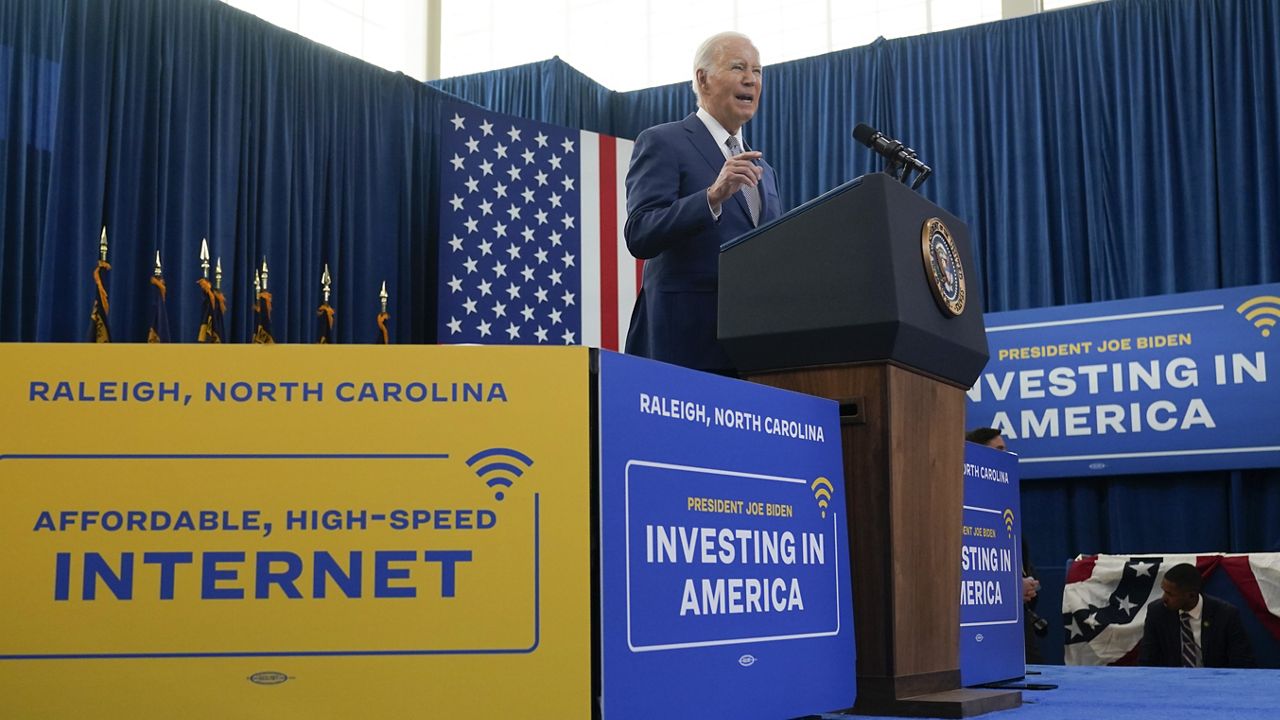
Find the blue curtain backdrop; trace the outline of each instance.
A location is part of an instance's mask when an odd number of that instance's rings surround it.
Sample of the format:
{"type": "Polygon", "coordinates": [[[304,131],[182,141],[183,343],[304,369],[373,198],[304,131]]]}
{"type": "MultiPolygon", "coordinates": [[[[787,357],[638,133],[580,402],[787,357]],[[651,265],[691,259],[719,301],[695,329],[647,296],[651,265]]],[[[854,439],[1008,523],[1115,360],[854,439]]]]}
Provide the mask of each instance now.
{"type": "Polygon", "coordinates": [[[373,342],[380,284],[388,284],[393,341],[429,342],[434,331],[434,175],[440,92],[325,48],[213,0],[5,0],[0,3],[0,298],[0,338],[7,340],[79,341],[86,337],[99,230],[106,223],[109,237],[111,324],[116,341],[146,339],[148,278],[159,249],[169,290],[168,309],[175,340],[196,338],[201,297],[198,289],[200,240],[207,237],[212,255],[221,257],[229,339],[246,342],[251,334],[253,273],[267,258],[276,341],[313,342],[323,265],[329,265],[340,342],[373,342]]]}
{"type": "MultiPolygon", "coordinates": [[[[0,340],[78,341],[86,337],[98,232],[104,221],[111,231],[111,324],[118,340],[145,338],[147,277],[157,247],[164,257],[175,338],[195,338],[199,238],[222,257],[233,341],[249,339],[252,269],[269,258],[278,340],[314,341],[321,266],[331,265],[340,342],[371,341],[378,286],[387,280],[396,342],[433,341],[439,108],[446,91],[495,110],[626,137],[695,109],[688,82],[627,93],[611,92],[557,59],[424,85],[308,42],[212,0],[0,0],[0,340]]],[[[864,121],[912,145],[937,171],[922,191],[970,222],[987,309],[995,311],[1280,281],[1280,139],[1280,4],[1269,0],[1114,0],[1085,7],[846,50],[766,67],[763,107],[746,134],[777,168],[784,202],[792,207],[878,165],[848,134],[864,121]]],[[[1023,490],[1024,526],[1045,584],[1041,612],[1050,615],[1061,592],[1065,559],[1080,552],[1280,551],[1280,469],[1254,471],[1031,481],[1023,490]]],[[[1045,643],[1047,659],[1061,660],[1061,637],[1045,643]]]]}
{"type": "Polygon", "coordinates": [[[564,126],[617,136],[615,112],[625,112],[626,107],[616,107],[613,101],[617,94],[610,91],[555,56],[551,59],[495,71],[455,77],[429,84],[481,106],[521,117],[539,119],[564,126]]]}

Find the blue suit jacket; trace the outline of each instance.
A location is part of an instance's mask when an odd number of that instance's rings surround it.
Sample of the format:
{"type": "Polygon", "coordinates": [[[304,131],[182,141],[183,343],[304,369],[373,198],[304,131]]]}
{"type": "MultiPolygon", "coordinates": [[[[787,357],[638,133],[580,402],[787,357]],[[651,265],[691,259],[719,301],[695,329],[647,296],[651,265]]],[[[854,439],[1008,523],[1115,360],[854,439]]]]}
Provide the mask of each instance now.
{"type": "MultiPolygon", "coordinates": [[[[717,341],[718,256],[721,245],[753,229],[746,202],[741,192],[723,204],[718,222],[711,214],[706,193],[726,160],[722,152],[696,113],[680,121],[648,128],[637,138],[626,180],[628,214],[624,231],[630,254],[645,260],[642,287],[633,312],[626,342],[626,352],[692,368],[707,370],[729,370],[733,366],[717,341]]],[[[761,225],[780,215],[780,204],[773,169],[761,160],[764,173],[761,185],[761,225]]]]}

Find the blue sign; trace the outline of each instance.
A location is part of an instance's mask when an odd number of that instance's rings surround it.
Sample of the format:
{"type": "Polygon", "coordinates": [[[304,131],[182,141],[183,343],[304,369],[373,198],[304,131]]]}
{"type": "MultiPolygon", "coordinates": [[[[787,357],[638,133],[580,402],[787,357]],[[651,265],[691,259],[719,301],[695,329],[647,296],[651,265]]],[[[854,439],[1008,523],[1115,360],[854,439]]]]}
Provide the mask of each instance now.
{"type": "Polygon", "coordinates": [[[965,449],[960,602],[960,668],[962,685],[969,686],[1018,678],[1025,674],[1023,621],[1021,530],[1017,455],[966,442],[965,449]]]}
{"type": "Polygon", "coordinates": [[[997,427],[1020,457],[1025,478],[1271,467],[1280,465],[1280,377],[1280,328],[1280,283],[1141,299],[989,314],[986,319],[991,360],[968,395],[967,427],[997,427]]]}
{"type": "Polygon", "coordinates": [[[792,717],[852,707],[855,696],[855,656],[838,406],[831,401],[602,351],[599,374],[603,717],[607,720],[730,717],[743,719],[792,717]]]}

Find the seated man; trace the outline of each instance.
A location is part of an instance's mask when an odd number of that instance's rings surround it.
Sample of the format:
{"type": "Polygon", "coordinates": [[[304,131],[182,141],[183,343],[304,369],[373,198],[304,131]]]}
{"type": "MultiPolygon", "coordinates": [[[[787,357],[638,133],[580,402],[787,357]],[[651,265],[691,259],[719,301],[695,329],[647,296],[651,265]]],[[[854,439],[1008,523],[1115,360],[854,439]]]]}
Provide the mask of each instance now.
{"type": "Polygon", "coordinates": [[[1140,665],[1178,667],[1221,667],[1242,668],[1255,666],[1252,650],[1236,608],[1221,600],[1200,593],[1201,577],[1194,565],[1183,563],[1169,569],[1161,583],[1163,597],[1149,604],[1140,649],[1140,665]]]}

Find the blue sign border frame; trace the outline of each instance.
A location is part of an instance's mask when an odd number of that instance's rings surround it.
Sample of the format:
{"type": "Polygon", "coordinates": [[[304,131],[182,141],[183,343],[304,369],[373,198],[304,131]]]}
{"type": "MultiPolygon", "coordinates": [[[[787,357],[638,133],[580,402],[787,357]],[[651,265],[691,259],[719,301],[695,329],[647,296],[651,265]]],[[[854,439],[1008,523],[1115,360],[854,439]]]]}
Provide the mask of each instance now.
{"type": "MultiPolygon", "coordinates": [[[[1022,623],[1023,619],[1021,610],[1022,605],[1018,603],[1010,603],[1014,608],[1015,617],[1010,620],[1001,620],[960,623],[960,628],[1000,625],[1006,625],[1022,623]]],[[[1015,568],[1021,568],[1023,560],[1021,553],[1021,534],[1012,535],[1015,564],[1015,568]]],[[[994,509],[970,505],[964,505],[963,510],[1003,515],[1003,511],[994,509]]]]}
{"type": "Polygon", "coordinates": [[[802,478],[793,478],[719,469],[632,459],[625,464],[625,481],[624,486],[626,543],[625,547],[627,590],[626,604],[627,610],[627,646],[633,652],[648,652],[705,647],[714,647],[739,644],[795,640],[839,636],[842,625],[840,594],[839,541],[838,513],[832,512],[834,552],[836,626],[834,630],[790,635],[754,637],[666,644],[636,646],[632,639],[632,610],[630,590],[631,570],[630,521],[631,469],[634,465],[747,479],[797,483],[807,487],[810,482],[802,478]]]}
{"type": "MultiPolygon", "coordinates": [[[[540,628],[541,593],[540,570],[540,493],[534,492],[534,616],[532,644],[526,648],[398,650],[253,651],[197,652],[23,654],[0,654],[0,661],[46,660],[155,659],[189,658],[379,656],[482,655],[531,654],[541,643],[540,628]]],[[[229,453],[222,454],[0,454],[0,460],[157,460],[296,459],[353,459],[376,460],[401,459],[449,459],[446,453],[372,453],[263,454],[229,453]]]]}

